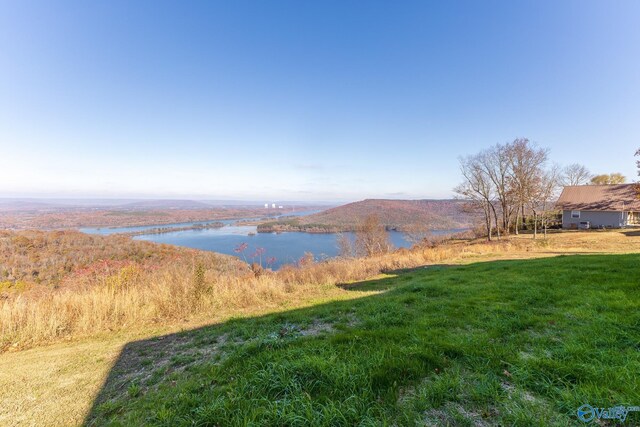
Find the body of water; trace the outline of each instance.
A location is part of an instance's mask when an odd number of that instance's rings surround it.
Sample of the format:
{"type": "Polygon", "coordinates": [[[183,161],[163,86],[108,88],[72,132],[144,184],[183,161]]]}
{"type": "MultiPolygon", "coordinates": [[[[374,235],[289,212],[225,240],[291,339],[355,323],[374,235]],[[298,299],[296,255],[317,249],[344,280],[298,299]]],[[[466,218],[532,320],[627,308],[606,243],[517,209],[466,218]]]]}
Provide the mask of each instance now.
{"type": "MultiPolygon", "coordinates": [[[[88,227],[80,228],[79,231],[89,234],[94,234],[107,235],[119,233],[128,233],[139,232],[152,229],[163,228],[179,228],[218,222],[228,225],[232,225],[240,221],[254,221],[263,220],[269,217],[263,217],[227,219],[203,221],[162,224],[139,226],[113,227],[88,227]]],[[[320,212],[320,210],[307,210],[305,211],[292,211],[284,213],[280,215],[269,218],[269,220],[281,219],[286,217],[305,216],[320,212]]]]}
{"type": "MultiPolygon", "coordinates": [[[[134,239],[174,245],[221,253],[236,256],[248,262],[260,262],[260,257],[256,255],[256,249],[262,249],[262,263],[265,267],[267,258],[276,258],[270,267],[276,269],[285,264],[296,263],[307,252],[312,253],[316,260],[320,260],[337,256],[339,252],[337,234],[315,234],[299,232],[269,233],[256,233],[257,226],[243,225],[235,225],[238,221],[247,220],[256,220],[260,218],[242,218],[244,219],[220,220],[225,226],[215,229],[188,230],[135,236],[134,239]],[[246,243],[246,249],[239,253],[235,249],[246,243]]],[[[104,235],[118,233],[137,232],[160,227],[174,228],[217,222],[213,221],[178,223],[173,224],[130,227],[106,228],[83,228],[79,231],[91,234],[100,234],[104,235]]],[[[411,246],[402,232],[390,231],[389,236],[391,242],[396,248],[407,247],[411,246]]],[[[311,214],[318,211],[301,211],[280,216],[299,216],[311,214]]],[[[440,230],[432,232],[435,235],[449,234],[463,230],[440,230]]],[[[356,238],[353,233],[343,233],[352,239],[356,238]]]]}
{"type": "MultiPolygon", "coordinates": [[[[256,226],[227,226],[217,229],[192,230],[150,235],[141,235],[133,238],[137,240],[144,240],[217,252],[236,256],[249,262],[259,262],[259,257],[253,256],[258,248],[263,248],[262,261],[264,266],[267,258],[275,257],[272,268],[277,269],[284,264],[295,263],[307,252],[311,252],[315,256],[316,260],[320,260],[337,256],[339,252],[336,234],[315,234],[299,232],[269,233],[256,233],[256,226]],[[244,243],[248,245],[242,253],[238,253],[234,250],[244,243]]],[[[396,247],[408,247],[412,245],[405,240],[403,233],[389,232],[391,242],[396,247]]],[[[343,233],[353,239],[353,233],[343,233]]]]}

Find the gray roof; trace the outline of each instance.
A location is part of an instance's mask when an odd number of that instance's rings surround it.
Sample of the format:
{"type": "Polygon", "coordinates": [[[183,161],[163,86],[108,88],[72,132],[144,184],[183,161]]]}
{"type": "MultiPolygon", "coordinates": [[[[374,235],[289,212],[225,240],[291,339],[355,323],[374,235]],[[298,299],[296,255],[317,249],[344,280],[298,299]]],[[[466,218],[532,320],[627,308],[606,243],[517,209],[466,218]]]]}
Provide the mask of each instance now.
{"type": "Polygon", "coordinates": [[[631,211],[640,211],[640,193],[638,184],[622,184],[618,185],[595,185],[565,186],[556,204],[558,208],[566,210],[618,211],[624,210],[631,211]]]}

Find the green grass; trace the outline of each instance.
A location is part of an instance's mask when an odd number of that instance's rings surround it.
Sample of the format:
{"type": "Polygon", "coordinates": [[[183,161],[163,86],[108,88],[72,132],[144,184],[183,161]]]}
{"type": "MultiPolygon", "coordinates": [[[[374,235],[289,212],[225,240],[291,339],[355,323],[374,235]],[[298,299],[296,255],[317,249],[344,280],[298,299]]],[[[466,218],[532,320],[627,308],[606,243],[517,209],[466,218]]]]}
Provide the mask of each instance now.
{"type": "MultiPolygon", "coordinates": [[[[378,289],[381,294],[252,319],[238,320],[173,336],[172,346],[155,346],[143,355],[147,365],[132,363],[114,370],[88,420],[91,424],[187,426],[226,425],[520,425],[524,426],[581,425],[574,413],[584,403],[605,407],[621,404],[640,405],[640,255],[613,255],[609,256],[564,256],[548,259],[490,262],[463,266],[420,269],[353,287],[353,291],[378,289]]],[[[627,424],[640,424],[640,414],[630,413],[627,424]]]]}

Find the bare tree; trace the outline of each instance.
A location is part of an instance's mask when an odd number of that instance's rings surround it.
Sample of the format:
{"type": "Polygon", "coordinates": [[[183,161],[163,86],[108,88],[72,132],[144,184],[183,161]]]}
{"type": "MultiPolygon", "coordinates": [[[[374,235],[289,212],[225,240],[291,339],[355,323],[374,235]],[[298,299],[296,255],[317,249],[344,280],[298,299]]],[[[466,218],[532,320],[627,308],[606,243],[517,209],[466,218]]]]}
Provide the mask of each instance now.
{"type": "MultiPolygon", "coordinates": [[[[640,198],[640,182],[636,182],[635,187],[636,195],[639,200],[640,198]]],[[[636,160],[636,164],[638,169],[638,176],[640,176],[640,160],[636,160]]],[[[635,152],[635,156],[640,156],[640,148],[635,152]]]]}
{"type": "Polygon", "coordinates": [[[380,221],[379,217],[376,215],[368,215],[365,219],[356,232],[355,247],[356,253],[361,256],[373,256],[389,252],[392,248],[387,231],[380,221]]]}
{"type": "Polygon", "coordinates": [[[525,208],[539,183],[539,177],[548,157],[548,149],[538,148],[526,138],[520,138],[507,145],[507,157],[509,161],[510,169],[510,177],[515,199],[517,200],[516,213],[515,232],[517,235],[520,219],[524,220],[525,214],[525,208]]]}
{"type": "Polygon", "coordinates": [[[480,166],[492,182],[499,205],[501,220],[501,225],[498,224],[498,216],[494,205],[492,203],[492,210],[494,214],[496,230],[499,236],[501,227],[507,234],[509,232],[514,209],[514,193],[510,176],[510,165],[507,148],[505,145],[498,144],[488,150],[483,152],[479,155],[477,160],[480,166]]]}
{"type": "Polygon", "coordinates": [[[612,173],[610,174],[603,174],[597,175],[592,177],[591,183],[595,185],[603,185],[622,184],[626,182],[626,177],[620,173],[612,173]]]}
{"type": "Polygon", "coordinates": [[[350,258],[355,256],[355,249],[353,240],[349,236],[342,233],[339,233],[337,237],[337,243],[339,251],[339,256],[345,258],[350,258]]]}
{"type": "Polygon", "coordinates": [[[480,155],[470,156],[460,158],[460,167],[463,178],[463,182],[453,190],[457,193],[479,211],[482,212],[488,240],[492,241],[492,214],[495,214],[493,202],[495,193],[492,181],[481,165],[480,155]]]}
{"type": "MultiPolygon", "coordinates": [[[[546,228],[546,214],[555,198],[562,173],[556,165],[547,171],[548,149],[540,148],[523,138],[506,144],[498,144],[475,155],[461,158],[460,165],[463,182],[453,190],[457,193],[479,212],[483,214],[487,237],[491,241],[494,228],[500,237],[501,230],[507,233],[512,229],[517,233],[527,214],[533,214],[534,239],[537,235],[538,225],[542,224],[546,228]]],[[[578,181],[584,181],[584,171],[580,171],[578,181]]]]}
{"type": "Polygon", "coordinates": [[[563,179],[561,171],[557,166],[552,166],[548,171],[543,171],[535,178],[536,184],[532,189],[528,199],[528,203],[533,214],[534,231],[533,238],[536,239],[538,230],[538,223],[541,222],[546,239],[547,226],[547,222],[549,215],[549,209],[553,207],[553,203],[557,198],[561,180],[563,179]]]}
{"type": "Polygon", "coordinates": [[[574,163],[563,168],[562,173],[561,180],[561,184],[565,186],[575,186],[587,184],[593,176],[589,170],[584,166],[578,163],[574,163]]]}
{"type": "Polygon", "coordinates": [[[403,227],[402,231],[404,236],[407,241],[415,245],[419,245],[425,243],[431,238],[433,234],[428,224],[420,223],[414,223],[403,227]]]}

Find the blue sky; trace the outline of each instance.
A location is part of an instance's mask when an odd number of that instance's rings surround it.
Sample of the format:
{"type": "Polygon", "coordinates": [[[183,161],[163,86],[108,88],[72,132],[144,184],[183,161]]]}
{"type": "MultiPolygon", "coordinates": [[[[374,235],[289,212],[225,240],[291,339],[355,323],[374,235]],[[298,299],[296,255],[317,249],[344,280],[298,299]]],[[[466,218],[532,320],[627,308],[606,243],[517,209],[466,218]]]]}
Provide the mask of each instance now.
{"type": "Polygon", "coordinates": [[[459,180],[457,156],[524,136],[551,150],[551,158],[559,164],[584,163],[593,173],[620,172],[636,180],[633,154],[640,140],[640,1],[395,2],[387,1],[254,1],[215,2],[111,1],[97,2],[1,1],[0,28],[0,196],[109,197],[167,197],[304,200],[353,200],[369,197],[418,198],[449,197],[459,180]]]}

